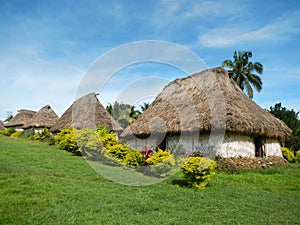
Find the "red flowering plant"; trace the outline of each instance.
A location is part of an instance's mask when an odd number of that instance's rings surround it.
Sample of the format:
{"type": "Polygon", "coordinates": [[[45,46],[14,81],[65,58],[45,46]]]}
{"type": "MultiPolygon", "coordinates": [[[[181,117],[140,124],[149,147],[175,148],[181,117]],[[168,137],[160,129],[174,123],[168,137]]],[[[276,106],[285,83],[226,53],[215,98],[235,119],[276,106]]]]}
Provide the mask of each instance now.
{"type": "Polygon", "coordinates": [[[150,145],[147,145],[142,148],[145,150],[141,151],[141,153],[145,158],[146,159],[147,159],[154,155],[153,152],[149,146],[150,145]]]}
{"type": "Polygon", "coordinates": [[[145,160],[144,166],[148,166],[148,163],[146,163],[146,160],[154,155],[153,150],[152,151],[149,145],[147,145],[143,147],[144,150],[140,152],[140,153],[144,156],[145,160]]]}

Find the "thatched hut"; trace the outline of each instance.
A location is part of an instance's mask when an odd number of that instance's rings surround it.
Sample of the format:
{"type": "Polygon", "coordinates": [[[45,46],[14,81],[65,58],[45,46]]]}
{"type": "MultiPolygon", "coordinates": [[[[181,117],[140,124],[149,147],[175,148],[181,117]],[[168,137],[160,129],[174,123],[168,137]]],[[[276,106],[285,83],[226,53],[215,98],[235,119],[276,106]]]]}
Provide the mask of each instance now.
{"type": "Polygon", "coordinates": [[[106,126],[111,130],[116,132],[120,132],[124,129],[116,122],[99,101],[95,93],[91,93],[77,99],[63,114],[58,120],[51,128],[50,131],[54,132],[58,132],[60,130],[65,128],[72,127],[79,129],[86,128],[93,128],[97,126],[106,126]]]}
{"type": "Polygon", "coordinates": [[[0,120],[0,130],[4,130],[5,129],[4,124],[4,122],[0,120]]]}
{"type": "Polygon", "coordinates": [[[37,113],[33,115],[32,119],[23,126],[23,129],[27,130],[28,129],[34,129],[34,133],[39,132],[45,128],[49,128],[48,129],[56,123],[59,118],[58,116],[51,107],[50,105],[45,105],[47,106],[42,107],[37,113]]]}
{"type": "Polygon", "coordinates": [[[23,109],[19,110],[17,114],[10,120],[5,124],[3,125],[7,128],[14,128],[18,131],[23,131],[23,126],[28,123],[30,123],[33,117],[36,112],[31,110],[30,110],[23,109]]]}
{"type": "Polygon", "coordinates": [[[196,74],[170,82],[156,98],[149,109],[146,110],[135,122],[125,129],[121,136],[134,148],[140,149],[146,145],[171,149],[179,146],[186,151],[200,150],[209,153],[223,157],[253,157],[258,156],[262,157],[267,156],[282,156],[280,148],[279,138],[290,135],[291,131],[284,123],[262,108],[246,96],[243,92],[229,76],[227,71],[222,68],[212,68],[196,74]]]}

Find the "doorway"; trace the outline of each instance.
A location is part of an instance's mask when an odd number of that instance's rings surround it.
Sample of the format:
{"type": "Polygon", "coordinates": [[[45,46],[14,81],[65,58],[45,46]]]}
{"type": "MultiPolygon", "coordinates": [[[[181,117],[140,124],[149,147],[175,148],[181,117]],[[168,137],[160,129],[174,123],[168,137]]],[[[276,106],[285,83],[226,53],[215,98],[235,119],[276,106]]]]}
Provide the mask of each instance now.
{"type": "Polygon", "coordinates": [[[255,148],[255,157],[265,157],[264,144],[264,138],[260,137],[262,136],[258,136],[254,138],[255,148]]]}

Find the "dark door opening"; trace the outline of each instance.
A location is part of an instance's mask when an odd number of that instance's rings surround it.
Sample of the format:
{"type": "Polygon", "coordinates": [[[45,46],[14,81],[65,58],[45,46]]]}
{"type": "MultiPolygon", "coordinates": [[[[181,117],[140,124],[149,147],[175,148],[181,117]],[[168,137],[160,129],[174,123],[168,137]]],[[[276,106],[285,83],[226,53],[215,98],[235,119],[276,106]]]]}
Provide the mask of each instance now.
{"type": "Polygon", "coordinates": [[[166,150],[166,146],[167,148],[166,144],[167,146],[166,141],[166,136],[162,141],[157,147],[163,150],[166,150]]]}
{"type": "Polygon", "coordinates": [[[262,137],[259,136],[254,138],[255,148],[255,157],[265,157],[264,146],[264,142],[262,137]]]}

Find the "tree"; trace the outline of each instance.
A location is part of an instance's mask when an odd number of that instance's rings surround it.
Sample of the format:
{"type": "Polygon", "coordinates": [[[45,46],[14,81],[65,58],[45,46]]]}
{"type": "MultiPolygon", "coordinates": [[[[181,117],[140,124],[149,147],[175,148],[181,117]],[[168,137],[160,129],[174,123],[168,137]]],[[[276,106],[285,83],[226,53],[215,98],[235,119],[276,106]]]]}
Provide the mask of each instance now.
{"type": "Polygon", "coordinates": [[[296,151],[300,149],[300,127],[299,112],[296,112],[292,109],[290,110],[285,107],[282,107],[281,103],[276,103],[274,107],[270,107],[268,111],[274,115],[276,117],[286,123],[286,124],[293,132],[292,131],[292,136],[284,139],[283,141],[285,146],[292,149],[292,150],[296,151]]]}
{"type": "Polygon", "coordinates": [[[258,76],[261,75],[263,71],[263,67],[261,63],[257,62],[253,63],[248,59],[252,57],[252,52],[248,51],[240,51],[236,52],[235,50],[233,57],[235,61],[227,60],[223,61],[222,66],[223,67],[228,67],[232,70],[228,70],[229,74],[229,75],[246,94],[251,98],[253,98],[253,92],[252,85],[259,93],[262,88],[262,83],[261,78],[258,76]],[[258,73],[259,75],[255,74],[254,72],[258,73]]]}
{"type": "Polygon", "coordinates": [[[142,112],[143,112],[151,106],[151,104],[147,102],[143,102],[143,105],[140,105],[142,112]]]}
{"type": "Polygon", "coordinates": [[[106,108],[106,109],[119,124],[124,128],[131,124],[133,122],[138,118],[139,112],[139,111],[135,109],[135,107],[128,104],[122,103],[115,101],[113,104],[109,103],[106,108]]]}
{"type": "Polygon", "coordinates": [[[6,122],[10,121],[13,117],[13,116],[12,112],[8,111],[7,112],[7,116],[4,122],[6,122]]]}

